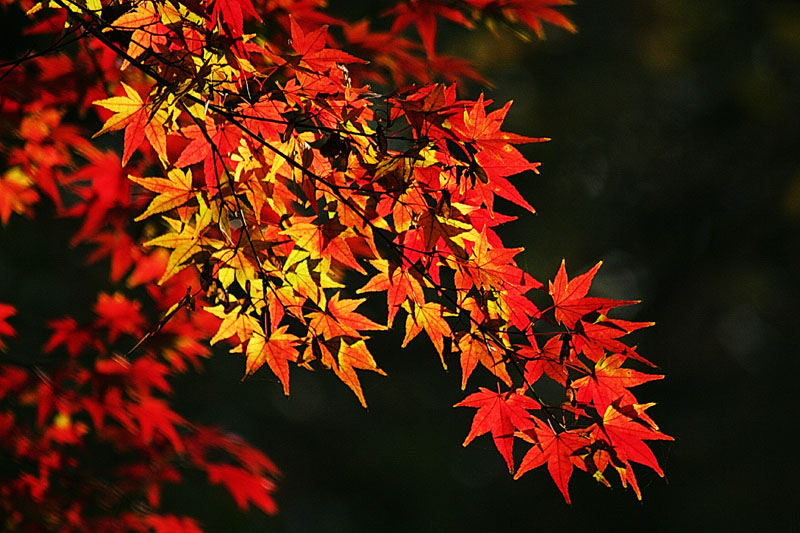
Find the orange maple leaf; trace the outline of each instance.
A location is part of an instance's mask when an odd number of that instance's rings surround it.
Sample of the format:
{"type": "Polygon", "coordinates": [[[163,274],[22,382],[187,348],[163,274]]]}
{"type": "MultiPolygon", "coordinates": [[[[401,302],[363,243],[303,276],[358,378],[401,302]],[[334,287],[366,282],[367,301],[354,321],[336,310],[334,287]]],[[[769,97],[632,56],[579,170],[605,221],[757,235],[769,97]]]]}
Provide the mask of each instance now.
{"type": "Polygon", "coordinates": [[[386,292],[388,309],[387,327],[391,328],[397,312],[405,301],[409,301],[419,305],[424,305],[424,294],[421,286],[410,270],[401,268],[396,265],[390,265],[388,261],[383,259],[371,261],[371,264],[380,271],[368,281],[364,286],[357,290],[357,293],[372,292],[386,292]]]}
{"type": "Polygon", "coordinates": [[[104,124],[100,131],[94,134],[93,138],[110,131],[125,129],[124,138],[124,147],[122,161],[122,166],[125,166],[135,150],[139,147],[146,136],[162,161],[166,161],[166,133],[163,126],[164,117],[162,113],[156,113],[151,120],[147,104],[143,101],[137,91],[123,82],[120,82],[126,94],[125,96],[117,96],[102,100],[97,100],[92,103],[105,108],[114,113],[104,124]]]}
{"type": "Polygon", "coordinates": [[[272,332],[268,339],[255,330],[248,343],[246,353],[247,359],[246,363],[245,378],[253,374],[266,362],[271,370],[281,381],[285,395],[289,396],[289,361],[296,362],[298,357],[298,352],[296,348],[300,339],[291,333],[287,333],[288,325],[284,325],[272,332]]]}
{"type": "Polygon", "coordinates": [[[340,300],[338,291],[328,302],[326,310],[321,312],[316,311],[308,313],[310,329],[327,340],[340,336],[363,337],[361,331],[372,330],[383,330],[387,328],[354,311],[367,299],[347,300],[340,300]]]}
{"type": "Polygon", "coordinates": [[[479,334],[470,333],[462,336],[458,343],[461,354],[462,380],[462,390],[465,389],[467,381],[479,362],[497,377],[509,386],[512,386],[512,381],[506,369],[506,365],[503,359],[504,350],[496,345],[494,342],[479,334]]]}
{"type": "Polygon", "coordinates": [[[382,375],[387,375],[377,365],[363,340],[358,340],[352,344],[347,343],[344,339],[340,338],[336,356],[332,353],[324,343],[319,343],[322,363],[326,366],[331,368],[337,376],[343,382],[354,392],[362,406],[366,408],[367,406],[361,385],[355,369],[370,370],[382,375]]]}
{"type": "MultiPolygon", "coordinates": [[[[413,310],[409,312],[406,320],[405,331],[405,336],[402,345],[404,348],[424,328],[440,357],[443,367],[447,370],[447,365],[444,356],[444,338],[452,338],[453,333],[450,326],[444,318],[447,312],[446,308],[440,304],[433,302],[428,302],[423,305],[414,305],[413,310]]],[[[406,310],[410,304],[406,304],[406,310]]]]}

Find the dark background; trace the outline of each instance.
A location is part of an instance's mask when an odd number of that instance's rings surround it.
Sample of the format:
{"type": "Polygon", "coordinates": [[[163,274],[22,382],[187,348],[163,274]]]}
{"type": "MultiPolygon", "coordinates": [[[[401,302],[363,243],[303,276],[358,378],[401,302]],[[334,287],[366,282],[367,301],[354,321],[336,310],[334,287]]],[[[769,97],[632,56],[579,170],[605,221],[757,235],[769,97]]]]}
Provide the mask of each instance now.
{"type": "MultiPolygon", "coordinates": [[[[497,87],[486,92],[499,103],[515,100],[505,129],[527,135],[552,137],[550,144],[527,146],[526,154],[543,163],[541,176],[520,176],[516,181],[539,214],[523,216],[506,230],[507,245],[527,247],[519,260],[540,280],[551,279],[563,256],[572,275],[605,260],[595,284],[595,295],[644,301],[625,317],[658,322],[637,336],[640,352],[659,365],[667,379],[639,387],[638,400],[659,403],[648,411],[676,441],[652,445],[667,475],[666,481],[644,468],[637,469],[644,502],[617,485],[609,491],[578,471],[570,484],[574,504],[566,505],[544,468],[513,482],[488,436],[462,449],[473,411],[449,407],[463,398],[458,371],[444,372],[431,345],[422,339],[400,352],[400,331],[375,338],[373,349],[389,377],[362,375],[369,410],[361,409],[351,392],[330,373],[292,372],[292,396],[286,400],[277,381],[263,372],[240,384],[243,360],[223,353],[212,359],[205,374],[191,376],[177,384],[179,403],[189,417],[226,426],[265,450],[282,468],[278,517],[239,513],[224,491],[198,483],[166,493],[172,507],[197,515],[211,531],[570,531],[790,529],[800,523],[795,484],[798,473],[795,439],[797,388],[794,382],[800,350],[796,308],[800,298],[800,156],[800,4],[791,1],[681,0],[586,1],[564,10],[580,29],[576,36],[549,26],[545,42],[522,43],[508,35],[443,29],[442,44],[454,52],[470,55],[497,87]]],[[[36,225],[22,221],[0,231],[0,274],[22,286],[46,283],[33,253],[19,250],[12,262],[8,255],[36,225]]],[[[339,1],[331,7],[367,15],[352,4],[339,1]]],[[[32,295],[30,308],[46,297],[32,295]]],[[[55,294],[66,302],[70,289],[55,294]]],[[[469,386],[480,384],[477,372],[469,386]]]]}

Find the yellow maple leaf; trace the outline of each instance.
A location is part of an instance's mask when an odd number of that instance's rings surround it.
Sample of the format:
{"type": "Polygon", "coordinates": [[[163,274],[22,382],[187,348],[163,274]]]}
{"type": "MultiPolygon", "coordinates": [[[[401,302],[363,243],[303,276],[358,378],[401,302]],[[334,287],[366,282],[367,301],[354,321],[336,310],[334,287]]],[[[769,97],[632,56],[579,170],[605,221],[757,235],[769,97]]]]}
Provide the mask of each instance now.
{"type": "Polygon", "coordinates": [[[191,170],[172,169],[167,175],[167,179],[161,178],[141,178],[129,175],[129,179],[158,194],[150,203],[145,211],[134,219],[138,222],[154,214],[160,213],[184,204],[195,195],[192,185],[192,177],[191,170]]]}

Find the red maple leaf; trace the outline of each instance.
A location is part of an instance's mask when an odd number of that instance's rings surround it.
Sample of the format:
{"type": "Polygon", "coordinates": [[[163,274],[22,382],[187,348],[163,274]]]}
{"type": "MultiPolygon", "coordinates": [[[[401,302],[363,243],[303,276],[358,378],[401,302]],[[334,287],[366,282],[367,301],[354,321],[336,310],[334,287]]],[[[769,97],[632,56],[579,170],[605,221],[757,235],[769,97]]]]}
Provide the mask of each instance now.
{"type": "Polygon", "coordinates": [[[527,383],[532,384],[539,380],[543,373],[555,381],[562,385],[566,385],[568,377],[568,372],[567,368],[562,360],[562,351],[564,343],[560,336],[553,336],[547,340],[543,347],[539,348],[527,347],[523,346],[517,352],[520,357],[526,360],[524,368],[524,376],[527,383]]]}
{"type": "Polygon", "coordinates": [[[24,214],[29,215],[31,211],[30,207],[38,201],[39,196],[34,187],[33,181],[29,178],[18,168],[13,168],[0,175],[0,222],[4,225],[7,223],[12,213],[24,214]]]}
{"type": "Polygon", "coordinates": [[[628,368],[621,368],[622,363],[628,358],[621,354],[615,354],[606,358],[602,358],[596,363],[593,373],[577,380],[572,383],[573,388],[577,390],[576,398],[578,402],[593,402],[598,413],[606,413],[606,408],[616,401],[626,405],[636,403],[636,397],[627,389],[647,382],[662,379],[664,375],[647,374],[628,368]]]}
{"type": "MultiPolygon", "coordinates": [[[[50,320],[47,325],[53,332],[43,349],[44,353],[49,353],[61,345],[65,346],[68,354],[73,357],[83,351],[93,340],[93,334],[86,328],[80,327],[75,319],[68,317],[50,320]]],[[[96,339],[95,343],[100,343],[96,339]]]]}
{"type": "Polygon", "coordinates": [[[341,224],[329,222],[323,223],[314,222],[314,217],[294,217],[294,221],[290,227],[281,232],[291,237],[297,245],[311,253],[313,258],[327,257],[334,260],[363,274],[367,273],[359,263],[346,240],[345,227],[341,224]]]}
{"type": "Polygon", "coordinates": [[[250,503],[269,514],[276,514],[277,506],[270,493],[274,488],[274,483],[264,476],[236,466],[224,464],[210,464],[206,466],[209,482],[223,484],[233,497],[240,509],[247,510],[250,503]]]}
{"type": "Polygon", "coordinates": [[[540,409],[539,403],[527,396],[517,391],[497,392],[481,387],[479,392],[470,395],[453,407],[473,407],[478,409],[474,416],[470,431],[462,445],[467,446],[475,437],[491,432],[495,445],[505,460],[510,472],[514,471],[513,448],[515,431],[531,430],[534,426],[533,418],[527,410],[540,409]]]}
{"type": "Polygon", "coordinates": [[[234,38],[241,37],[243,33],[243,24],[245,16],[258,20],[260,19],[252,4],[251,0],[214,0],[211,12],[210,27],[215,26],[218,20],[221,20],[230,31],[230,35],[234,38]]]}
{"type": "Polygon", "coordinates": [[[479,362],[493,374],[509,386],[511,386],[512,381],[507,371],[504,360],[505,350],[499,346],[486,335],[479,332],[463,335],[458,343],[462,372],[462,390],[465,389],[467,381],[479,362]]]}
{"type": "Polygon", "coordinates": [[[432,58],[436,57],[435,48],[435,38],[437,30],[437,15],[448,19],[469,28],[473,27],[472,22],[459,10],[441,3],[436,3],[424,0],[409,0],[411,1],[399,3],[385,13],[396,17],[392,25],[391,32],[398,33],[413,23],[416,27],[422,41],[428,57],[432,58]]]}
{"type": "Polygon", "coordinates": [[[147,396],[134,403],[130,404],[129,408],[131,413],[138,419],[142,441],[146,444],[151,442],[156,432],[165,437],[176,451],[183,451],[184,447],[175,427],[176,424],[184,424],[185,420],[172,410],[166,401],[147,396]]]}
{"type": "Polygon", "coordinates": [[[206,186],[212,191],[222,184],[227,178],[225,171],[227,164],[222,158],[234,151],[238,145],[242,135],[241,130],[234,126],[226,123],[218,124],[208,116],[204,124],[191,124],[181,129],[181,133],[190,140],[181,153],[178,159],[173,165],[177,168],[182,168],[202,161],[206,186]]]}
{"type": "Polygon", "coordinates": [[[405,329],[406,333],[402,345],[404,347],[424,328],[439,355],[444,368],[446,369],[447,365],[444,356],[444,338],[448,339],[452,338],[452,330],[444,317],[446,313],[446,309],[440,304],[433,302],[429,302],[422,305],[414,305],[407,317],[405,329]]]}
{"type": "Polygon", "coordinates": [[[181,517],[173,515],[150,515],[145,518],[145,522],[157,533],[202,533],[202,530],[194,519],[186,517],[181,517]]]}
{"type": "Polygon", "coordinates": [[[357,293],[386,291],[388,310],[387,326],[391,328],[396,313],[404,302],[409,301],[421,306],[425,303],[424,295],[420,283],[414,275],[412,270],[404,269],[385,260],[375,260],[370,263],[380,271],[368,281],[364,286],[357,290],[357,293]]]}
{"type": "Polygon", "coordinates": [[[14,307],[8,304],[0,303],[0,350],[6,348],[2,341],[3,336],[9,337],[15,335],[15,329],[6,321],[9,317],[14,315],[16,311],[14,307]]]}
{"type": "Polygon", "coordinates": [[[579,433],[566,431],[557,433],[549,426],[536,419],[536,430],[523,432],[523,438],[535,443],[528,451],[522,460],[519,468],[514,476],[516,480],[525,473],[546,463],[549,473],[564,497],[567,503],[571,503],[568,487],[574,464],[572,456],[575,451],[588,443],[579,433]]]}
{"type": "Polygon", "coordinates": [[[97,315],[97,326],[107,328],[109,342],[113,342],[123,333],[135,336],[142,335],[144,331],[145,321],[141,314],[141,304],[137,301],[129,299],[117,292],[112,295],[101,293],[95,306],[94,310],[97,315]]]}
{"type": "Polygon", "coordinates": [[[92,237],[91,239],[98,247],[88,256],[87,261],[90,265],[110,255],[111,264],[110,277],[113,282],[118,282],[136,261],[140,255],[139,249],[129,235],[119,228],[115,228],[111,231],[103,231],[92,237]]]}
{"type": "Polygon", "coordinates": [[[283,56],[269,53],[270,58],[279,65],[285,64],[289,61],[312,72],[317,76],[321,76],[337,66],[337,64],[362,63],[367,62],[341,50],[327,47],[326,43],[328,38],[327,26],[320,26],[309,32],[305,32],[297,22],[294,17],[290,16],[290,31],[291,35],[290,44],[294,52],[294,57],[283,56]]]}
{"type": "Polygon", "coordinates": [[[559,270],[555,278],[549,285],[549,293],[552,297],[556,320],[571,329],[575,328],[577,321],[591,313],[600,311],[605,312],[614,307],[639,303],[634,301],[622,301],[593,297],[586,297],[594,277],[602,264],[602,260],[587,272],[569,281],[565,266],[565,261],[562,260],[559,270]]]}
{"type": "Polygon", "coordinates": [[[575,328],[575,333],[572,337],[572,343],[576,352],[582,352],[590,359],[596,362],[607,353],[621,353],[626,357],[634,359],[650,366],[655,366],[651,362],[639,355],[634,348],[617,339],[641,328],[653,326],[655,322],[635,322],[610,318],[603,316],[599,320],[592,322],[579,321],[575,328]]]}
{"type": "MultiPolygon", "coordinates": [[[[577,31],[574,25],[562,14],[554,9],[553,6],[561,6],[573,4],[572,0],[506,0],[504,7],[509,11],[513,10],[513,14],[535,32],[539,38],[544,38],[544,34],[542,24],[542,20],[561,27],[573,33],[577,31]]],[[[485,4],[487,0],[472,0],[472,4],[485,4]]]]}
{"type": "Polygon", "coordinates": [[[662,478],[664,474],[652,451],[644,441],[649,440],[674,440],[674,438],[661,432],[655,423],[644,411],[655,403],[622,405],[616,401],[606,408],[601,426],[602,433],[598,435],[599,439],[605,440],[614,450],[618,458],[624,461],[633,461],[651,468],[662,478]]]}

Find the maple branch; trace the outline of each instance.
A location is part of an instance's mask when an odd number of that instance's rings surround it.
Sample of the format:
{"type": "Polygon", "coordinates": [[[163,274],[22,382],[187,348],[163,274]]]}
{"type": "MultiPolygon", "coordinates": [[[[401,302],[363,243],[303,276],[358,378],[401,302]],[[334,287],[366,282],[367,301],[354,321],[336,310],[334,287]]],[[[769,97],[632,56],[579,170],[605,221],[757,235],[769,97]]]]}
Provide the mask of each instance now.
{"type": "MultiPolygon", "coordinates": [[[[262,283],[267,283],[273,293],[277,295],[277,290],[270,281],[264,269],[258,253],[252,240],[240,199],[235,192],[235,187],[233,177],[230,172],[217,145],[210,136],[207,131],[204,124],[191,112],[184,102],[179,101],[180,105],[199,129],[211,147],[214,154],[213,159],[216,173],[217,157],[223,168],[228,184],[231,189],[236,206],[242,225],[242,232],[245,236],[257,265],[262,283]]],[[[271,332],[271,319],[268,311],[265,311],[265,318],[268,332],[271,332]]],[[[221,187],[218,174],[216,176],[219,192],[221,195],[221,187]]],[[[234,254],[239,245],[239,241],[237,241],[234,254]]],[[[220,198],[224,205],[225,203],[224,198],[220,198]]]]}
{"type": "MultiPolygon", "coordinates": [[[[328,126],[316,123],[312,123],[311,125],[295,122],[297,128],[308,128],[312,131],[317,130],[332,133],[343,133],[351,136],[372,138],[376,136],[375,132],[371,134],[367,133],[328,126]]],[[[246,115],[236,111],[226,110],[231,116],[242,119],[246,119],[257,122],[264,122],[285,125],[291,124],[289,120],[274,119],[269,117],[263,117],[246,115]]],[[[392,140],[411,142],[418,142],[419,138],[391,134],[388,138],[392,140]]],[[[216,104],[210,104],[209,108],[218,111],[223,108],[216,104]]],[[[307,116],[301,120],[311,120],[314,116],[307,116]]],[[[384,99],[386,95],[376,95],[384,99]]],[[[243,96],[238,94],[234,96],[243,96]]]]}
{"type": "MultiPolygon", "coordinates": [[[[226,117],[246,133],[259,141],[263,145],[278,155],[282,156],[286,162],[312,179],[322,182],[329,186],[339,199],[348,205],[354,212],[358,213],[362,220],[380,235],[391,248],[395,250],[401,259],[405,257],[394,241],[389,239],[354,205],[345,197],[336,191],[334,186],[326,182],[320,177],[299,164],[290,157],[264,140],[260,135],[250,130],[233,117],[226,117]]],[[[528,382],[512,351],[501,344],[499,344],[511,361],[533,396],[542,407],[543,411],[550,420],[566,431],[567,429],[552,413],[547,405],[536,392],[532,384],[528,382]]],[[[411,267],[436,287],[437,285],[427,271],[412,263],[411,267]]],[[[485,334],[481,324],[469,314],[469,319],[485,334]]],[[[455,308],[460,308],[455,298],[445,296],[455,308]]],[[[488,341],[484,338],[488,351],[489,347],[488,341]]],[[[443,291],[443,295],[448,294],[443,291]]]]}
{"type": "MultiPolygon", "coordinates": [[[[241,130],[245,134],[281,158],[293,168],[315,182],[323,185],[348,207],[383,240],[386,245],[397,254],[399,260],[404,263],[408,262],[413,270],[429,282],[433,288],[439,290],[442,295],[454,308],[461,309],[457,299],[452,296],[435,282],[427,271],[415,263],[405,261],[404,245],[396,243],[382,232],[360,209],[341,193],[346,187],[331,183],[299,163],[240,122],[239,118],[249,118],[216,104],[211,104],[187,92],[182,95],[194,102],[206,106],[241,130]]],[[[134,58],[91,26],[87,30],[141,71],[150,76],[160,85],[166,88],[172,85],[138,59],[134,58]]],[[[543,411],[550,420],[566,431],[566,428],[552,413],[549,407],[536,392],[532,384],[528,382],[513,352],[502,343],[496,343],[507,356],[503,359],[510,361],[532,395],[542,407],[543,411]]],[[[183,101],[177,100],[200,130],[214,152],[213,159],[215,167],[219,158],[231,190],[235,190],[232,177],[216,144],[211,138],[204,125],[188,108],[183,101]]],[[[235,192],[233,196],[239,216],[243,223],[243,231],[256,261],[262,281],[266,283],[277,297],[276,289],[267,276],[254,245],[246,223],[243,209],[235,192]]],[[[468,313],[469,319],[483,335],[487,350],[490,349],[482,324],[468,313]]],[[[427,132],[419,132],[422,137],[408,138],[412,142],[422,142],[427,136],[427,132]]],[[[159,327],[144,337],[129,353],[135,350],[147,338],[158,331],[159,327]]],[[[108,24],[93,12],[84,11],[90,16],[103,23],[108,24]]],[[[314,128],[329,131],[334,130],[315,123],[314,128]]],[[[160,58],[160,54],[150,53],[165,65],[169,63],[160,58]]],[[[462,148],[467,156],[474,161],[474,157],[466,148],[462,148]]],[[[269,322],[269,312],[265,311],[266,318],[269,322]]],[[[53,0],[63,6],[60,0],[53,0]]],[[[218,189],[222,188],[218,180],[218,189]]],[[[346,134],[354,134],[347,130],[346,134]]]]}
{"type": "Polygon", "coordinates": [[[196,291],[193,295],[191,292],[191,285],[187,289],[186,293],[180,301],[171,307],[159,321],[156,326],[139,339],[137,343],[132,347],[123,355],[121,357],[126,360],[141,346],[150,338],[161,330],[166,325],[169,320],[175,316],[180,309],[186,306],[192,307],[194,304],[194,299],[197,294],[199,294],[200,290],[196,291]]]}

